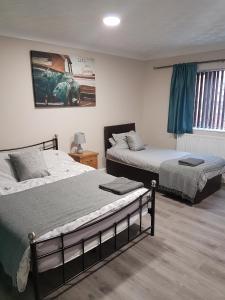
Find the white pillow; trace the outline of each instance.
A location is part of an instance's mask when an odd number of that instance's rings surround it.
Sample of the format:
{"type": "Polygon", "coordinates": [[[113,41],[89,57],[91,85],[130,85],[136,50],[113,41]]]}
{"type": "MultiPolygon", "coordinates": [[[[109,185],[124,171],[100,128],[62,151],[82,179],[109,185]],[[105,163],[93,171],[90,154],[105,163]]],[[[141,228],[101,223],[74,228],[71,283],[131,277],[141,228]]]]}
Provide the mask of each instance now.
{"type": "Polygon", "coordinates": [[[132,133],[135,131],[130,131],[128,132],[116,134],[113,133],[112,135],[116,143],[116,147],[120,148],[121,149],[129,149],[129,147],[127,141],[127,135],[132,133]]]}
{"type": "Polygon", "coordinates": [[[109,143],[112,145],[110,146],[115,146],[116,144],[116,140],[115,142],[114,138],[110,137],[112,138],[109,138],[109,143]]]}
{"type": "Polygon", "coordinates": [[[56,167],[63,164],[74,162],[73,158],[71,157],[66,153],[62,151],[58,150],[50,150],[52,149],[43,151],[43,156],[46,164],[49,170],[50,169],[55,169],[55,167],[56,167]]]}
{"type": "Polygon", "coordinates": [[[12,165],[11,165],[8,153],[1,152],[3,153],[0,153],[0,184],[1,186],[5,186],[5,184],[9,184],[12,183],[17,182],[12,165]]]}

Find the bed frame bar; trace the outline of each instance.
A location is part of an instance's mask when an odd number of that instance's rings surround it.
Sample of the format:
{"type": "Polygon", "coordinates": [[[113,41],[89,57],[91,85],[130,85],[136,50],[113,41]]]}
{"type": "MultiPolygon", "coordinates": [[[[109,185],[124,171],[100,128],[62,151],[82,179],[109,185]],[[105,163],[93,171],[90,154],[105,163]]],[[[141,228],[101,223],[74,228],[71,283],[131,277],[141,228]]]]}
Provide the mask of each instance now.
{"type": "Polygon", "coordinates": [[[15,148],[7,149],[0,149],[0,152],[4,152],[15,151],[24,149],[33,148],[38,148],[42,150],[47,150],[51,149],[58,150],[58,136],[56,133],[53,138],[54,139],[44,141],[44,142],[34,144],[26,146],[19,147],[15,148]]]}
{"type": "MultiPolygon", "coordinates": [[[[103,218],[92,223],[67,233],[63,233],[55,237],[40,241],[41,242],[36,241],[36,236],[34,232],[28,234],[28,237],[30,245],[31,255],[32,278],[35,296],[36,300],[44,299],[48,296],[90,269],[101,262],[103,262],[102,267],[108,262],[104,259],[113,254],[111,253],[103,257],[102,248],[103,243],[102,236],[106,231],[113,229],[114,233],[114,246],[113,253],[118,253],[119,248],[120,249],[144,233],[148,235],[154,236],[155,226],[155,195],[156,181],[151,181],[151,188],[132,202],[118,210],[103,218]],[[61,263],[62,273],[60,283],[46,295],[42,296],[40,290],[38,263],[44,257],[48,257],[57,253],[61,255],[61,263]],[[108,219],[124,210],[136,202],[138,203],[138,208],[134,210],[118,221],[88,237],[84,239],[82,239],[78,242],[65,246],[64,241],[65,237],[72,233],[80,231],[108,219]],[[82,266],[82,270],[73,276],[66,278],[65,257],[65,250],[78,245],[80,245],[82,252],[81,256],[82,266]],[[97,261],[87,266],[85,259],[85,243],[94,238],[98,238],[99,244],[95,249],[98,249],[98,256],[97,261]],[[37,255],[37,248],[38,244],[47,243],[50,239],[61,239],[61,248],[41,255],[37,255]],[[118,235],[117,228],[118,224],[127,220],[127,241],[120,246],[118,244],[118,235]],[[139,232],[133,237],[131,237],[130,230],[130,220],[131,216],[139,211],[139,232]],[[151,216],[151,223],[147,228],[143,228],[142,223],[142,213],[143,207],[147,207],[148,214],[151,216]]],[[[95,271],[89,271],[90,274],[95,271]]]]}

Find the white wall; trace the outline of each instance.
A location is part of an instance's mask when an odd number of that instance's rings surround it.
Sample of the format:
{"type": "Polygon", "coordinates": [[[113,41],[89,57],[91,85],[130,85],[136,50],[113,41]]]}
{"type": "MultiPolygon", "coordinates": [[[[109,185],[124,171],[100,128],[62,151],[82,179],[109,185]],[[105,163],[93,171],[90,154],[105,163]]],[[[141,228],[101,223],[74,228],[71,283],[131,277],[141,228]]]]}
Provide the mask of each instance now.
{"type": "MultiPolygon", "coordinates": [[[[52,137],[56,132],[59,136],[60,148],[68,153],[75,131],[85,131],[87,143],[84,148],[100,152],[99,159],[100,166],[104,166],[103,127],[107,125],[113,125],[126,122],[135,122],[145,141],[153,146],[175,148],[177,143],[172,134],[167,134],[167,122],[170,84],[172,69],[153,70],[153,66],[157,66],[177,63],[221,58],[225,58],[225,50],[171,58],[145,62],[75,49],[68,48],[31,41],[19,39],[0,37],[0,127],[0,148],[12,147],[41,141],[52,137]],[[30,62],[30,50],[35,50],[55,52],[71,55],[81,55],[95,58],[96,66],[96,85],[97,107],[83,108],[76,107],[43,109],[34,107],[33,93],[30,62]]],[[[218,133],[210,132],[210,134],[218,134],[224,136],[224,133],[218,133]]],[[[201,132],[201,134],[208,134],[208,132],[201,132]]]]}
{"type": "MultiPolygon", "coordinates": [[[[154,146],[167,148],[176,148],[176,140],[172,134],[167,133],[167,123],[169,102],[170,84],[172,72],[172,68],[155,70],[154,71],[153,66],[159,66],[185,62],[211,60],[225,58],[225,49],[220,51],[209,52],[170,58],[152,61],[148,61],[145,66],[145,86],[143,102],[142,119],[142,123],[141,130],[146,142],[154,146]]],[[[202,131],[201,129],[200,133],[203,134],[218,135],[225,136],[225,133],[222,133],[210,131],[202,131]]],[[[210,67],[213,68],[218,66],[218,64],[204,65],[206,64],[200,66],[206,68],[210,67]]],[[[219,64],[224,67],[225,67],[225,64],[219,64]]]]}
{"type": "Polygon", "coordinates": [[[143,62],[130,59],[73,49],[31,41],[10,38],[0,37],[0,148],[13,147],[41,141],[52,137],[56,132],[59,136],[60,148],[65,151],[69,151],[73,136],[76,131],[85,131],[87,143],[84,148],[100,152],[99,159],[100,166],[104,165],[103,136],[103,127],[107,125],[113,125],[132,121],[137,123],[137,128],[140,128],[140,121],[142,105],[143,79],[143,62]],[[96,70],[96,87],[97,103],[96,107],[84,108],[79,107],[53,108],[44,109],[34,107],[30,60],[30,50],[36,50],[53,52],[72,55],[81,55],[95,58],[96,70]]]}

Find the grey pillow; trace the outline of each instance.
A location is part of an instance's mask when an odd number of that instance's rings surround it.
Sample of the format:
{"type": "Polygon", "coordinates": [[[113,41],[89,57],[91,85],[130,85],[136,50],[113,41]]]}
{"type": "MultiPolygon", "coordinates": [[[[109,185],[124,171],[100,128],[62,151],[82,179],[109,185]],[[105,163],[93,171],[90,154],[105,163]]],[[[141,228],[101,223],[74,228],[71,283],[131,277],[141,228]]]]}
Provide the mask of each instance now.
{"type": "Polygon", "coordinates": [[[39,150],[35,150],[10,154],[9,153],[10,161],[14,169],[18,181],[23,181],[28,179],[45,177],[46,176],[50,175],[50,173],[48,172],[46,164],[43,157],[43,153],[39,150]]]}
{"type": "Polygon", "coordinates": [[[134,131],[130,131],[130,132],[121,133],[117,134],[112,134],[113,137],[116,143],[116,145],[115,146],[121,149],[129,149],[127,141],[127,135],[131,133],[134,133],[134,131]]]}
{"type": "Polygon", "coordinates": [[[141,138],[138,133],[134,132],[127,135],[127,142],[130,150],[137,151],[144,150],[145,148],[144,144],[141,138]]]}

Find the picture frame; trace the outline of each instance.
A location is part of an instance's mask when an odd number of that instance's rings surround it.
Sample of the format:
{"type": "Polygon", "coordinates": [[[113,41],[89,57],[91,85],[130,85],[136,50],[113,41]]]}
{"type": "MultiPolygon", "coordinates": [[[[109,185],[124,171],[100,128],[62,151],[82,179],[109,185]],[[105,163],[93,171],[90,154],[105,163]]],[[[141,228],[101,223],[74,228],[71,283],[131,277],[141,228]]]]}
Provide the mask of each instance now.
{"type": "Polygon", "coordinates": [[[39,108],[60,107],[91,107],[96,106],[95,69],[94,71],[95,60],[92,58],[77,56],[72,56],[32,50],[30,53],[32,76],[34,100],[35,107],[39,108]]]}

